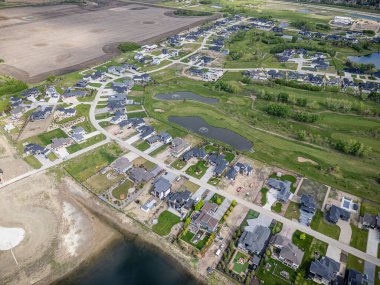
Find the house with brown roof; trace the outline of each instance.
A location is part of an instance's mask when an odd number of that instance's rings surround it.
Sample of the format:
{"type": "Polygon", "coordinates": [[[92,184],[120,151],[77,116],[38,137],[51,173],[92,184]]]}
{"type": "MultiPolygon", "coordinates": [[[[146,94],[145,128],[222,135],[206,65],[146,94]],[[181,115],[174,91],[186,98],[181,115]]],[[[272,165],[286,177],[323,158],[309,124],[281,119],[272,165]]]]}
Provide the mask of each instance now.
{"type": "Polygon", "coordinates": [[[210,233],[213,233],[216,229],[219,222],[219,218],[218,220],[214,215],[218,207],[218,205],[214,203],[206,202],[205,202],[200,212],[198,212],[194,213],[191,220],[190,229],[191,232],[196,233],[199,229],[203,229],[210,233]]]}

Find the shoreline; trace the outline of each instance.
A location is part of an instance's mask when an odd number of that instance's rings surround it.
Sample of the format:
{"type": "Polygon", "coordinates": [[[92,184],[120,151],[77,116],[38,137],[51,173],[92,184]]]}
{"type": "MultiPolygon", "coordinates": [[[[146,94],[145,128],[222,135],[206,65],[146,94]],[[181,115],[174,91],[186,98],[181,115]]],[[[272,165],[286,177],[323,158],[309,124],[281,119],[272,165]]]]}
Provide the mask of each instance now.
{"type": "Polygon", "coordinates": [[[113,230],[113,234],[111,238],[98,245],[95,250],[85,257],[75,266],[60,276],[49,276],[36,283],[37,285],[46,284],[60,285],[64,281],[75,277],[80,271],[87,270],[96,263],[116,245],[122,242],[133,242],[138,246],[147,247],[154,252],[160,255],[168,261],[171,265],[179,267],[188,275],[189,275],[200,284],[207,284],[207,280],[194,266],[191,262],[192,257],[186,255],[178,248],[162,237],[157,236],[154,232],[123,213],[118,211],[99,199],[91,192],[70,177],[64,177],[65,182],[74,183],[81,193],[74,193],[68,188],[67,190],[77,202],[94,216],[107,227],[113,230]]]}

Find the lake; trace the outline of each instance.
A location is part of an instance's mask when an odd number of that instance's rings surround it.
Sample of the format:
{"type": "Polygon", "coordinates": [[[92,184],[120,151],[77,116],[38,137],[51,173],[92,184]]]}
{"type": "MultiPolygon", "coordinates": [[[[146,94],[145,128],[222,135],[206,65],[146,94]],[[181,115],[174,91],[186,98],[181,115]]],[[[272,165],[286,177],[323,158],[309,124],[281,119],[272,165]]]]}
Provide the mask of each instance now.
{"type": "Polygon", "coordinates": [[[368,55],[362,56],[350,56],[349,55],[348,60],[355,63],[372,64],[373,64],[377,67],[375,68],[380,68],[380,54],[378,51],[377,53],[373,53],[368,55]]]}
{"type": "Polygon", "coordinates": [[[108,248],[98,257],[88,265],[83,266],[74,273],[67,277],[53,284],[64,285],[68,284],[73,285],[140,285],[144,284],[155,285],[175,285],[179,284],[183,285],[202,284],[182,268],[173,260],[147,245],[133,240],[127,240],[120,239],[114,243],[108,248]]]}
{"type": "Polygon", "coordinates": [[[180,116],[170,116],[168,119],[170,122],[175,123],[187,129],[188,130],[208,138],[226,143],[234,148],[243,151],[252,149],[253,144],[248,140],[236,133],[231,130],[223,128],[215,127],[208,124],[203,118],[196,116],[178,117],[180,116]]]}
{"type": "Polygon", "coordinates": [[[163,100],[167,100],[171,101],[176,100],[183,100],[183,99],[201,102],[203,103],[214,104],[219,102],[219,99],[202,96],[191,92],[184,91],[182,92],[175,92],[162,94],[158,94],[153,97],[156,99],[163,100]]]}

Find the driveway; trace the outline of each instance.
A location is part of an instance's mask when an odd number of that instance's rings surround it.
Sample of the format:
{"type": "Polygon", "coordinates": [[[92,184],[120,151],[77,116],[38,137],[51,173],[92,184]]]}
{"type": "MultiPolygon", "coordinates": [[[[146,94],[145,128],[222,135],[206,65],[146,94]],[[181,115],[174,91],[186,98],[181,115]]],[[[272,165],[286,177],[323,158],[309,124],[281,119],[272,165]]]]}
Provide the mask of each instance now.
{"type": "Polygon", "coordinates": [[[164,144],[161,142],[157,142],[153,144],[150,147],[144,151],[144,153],[148,154],[152,152],[162,146],[164,144]]]}
{"type": "Polygon", "coordinates": [[[364,266],[364,272],[368,277],[368,285],[373,285],[375,280],[376,268],[376,266],[374,264],[367,261],[365,261],[364,266]]]}
{"type": "Polygon", "coordinates": [[[374,229],[369,229],[368,237],[367,246],[366,252],[374,256],[377,256],[378,251],[378,247],[380,235],[378,231],[374,229]]]}
{"type": "Polygon", "coordinates": [[[202,177],[200,180],[204,182],[206,182],[213,176],[214,168],[215,167],[209,167],[206,171],[206,172],[202,177]]]}
{"type": "Polygon", "coordinates": [[[350,223],[348,221],[344,221],[340,219],[339,220],[337,223],[341,230],[339,238],[339,241],[345,244],[349,245],[351,240],[352,231],[350,223]]]}

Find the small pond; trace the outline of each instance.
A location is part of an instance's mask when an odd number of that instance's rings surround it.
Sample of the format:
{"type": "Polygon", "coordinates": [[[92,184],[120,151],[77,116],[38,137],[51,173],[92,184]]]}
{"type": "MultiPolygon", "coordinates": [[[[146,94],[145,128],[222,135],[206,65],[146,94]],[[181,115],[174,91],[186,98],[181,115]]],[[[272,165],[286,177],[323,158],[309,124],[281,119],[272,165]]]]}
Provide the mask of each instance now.
{"type": "Polygon", "coordinates": [[[204,103],[213,104],[218,103],[220,99],[215,98],[207,97],[196,94],[191,92],[184,91],[182,92],[175,92],[162,94],[158,94],[154,96],[155,99],[172,101],[175,100],[185,100],[183,99],[190,100],[204,103]]]}
{"type": "Polygon", "coordinates": [[[280,22],[279,27],[281,28],[285,28],[289,26],[290,25],[286,22],[280,22]]]}
{"type": "Polygon", "coordinates": [[[188,130],[208,138],[215,140],[220,141],[229,145],[236,149],[243,151],[251,149],[253,145],[251,142],[238,134],[228,129],[216,127],[209,125],[203,118],[196,116],[178,117],[180,116],[171,116],[168,118],[170,122],[175,123],[187,129],[188,130]]]}
{"type": "Polygon", "coordinates": [[[311,10],[307,9],[301,9],[297,11],[304,14],[310,14],[311,12],[311,10]]]}
{"type": "Polygon", "coordinates": [[[378,53],[373,53],[368,55],[362,56],[350,56],[349,55],[348,60],[355,63],[369,64],[373,64],[377,67],[375,68],[380,68],[380,52],[376,52],[378,53]]]}

